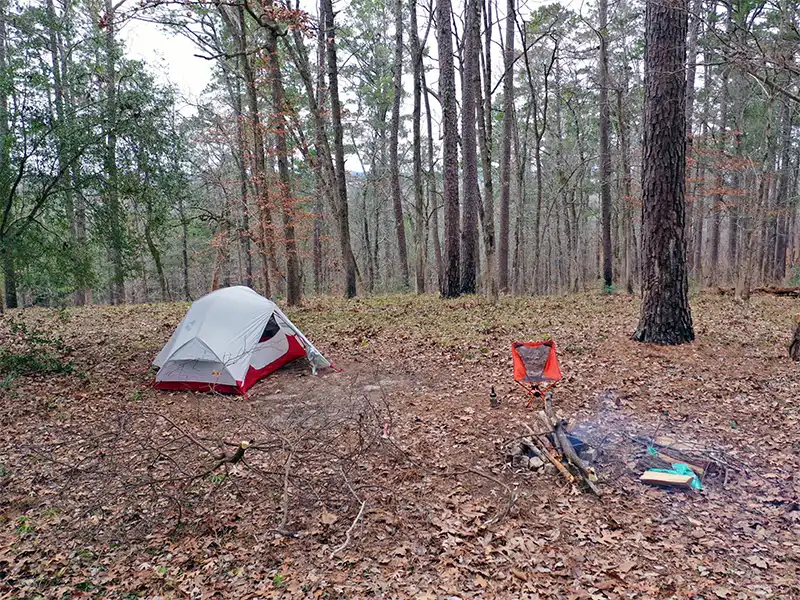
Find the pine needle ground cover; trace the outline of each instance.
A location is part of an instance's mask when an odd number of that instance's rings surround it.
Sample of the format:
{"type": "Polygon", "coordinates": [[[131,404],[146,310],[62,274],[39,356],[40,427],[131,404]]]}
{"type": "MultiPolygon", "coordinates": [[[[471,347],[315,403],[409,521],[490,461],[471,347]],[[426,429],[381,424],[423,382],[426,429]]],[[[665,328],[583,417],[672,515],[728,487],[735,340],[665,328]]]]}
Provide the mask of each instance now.
{"type": "Polygon", "coordinates": [[[584,295],[561,298],[504,298],[495,306],[475,297],[444,301],[435,297],[394,296],[355,300],[313,299],[288,315],[342,371],[314,378],[299,361],[253,386],[248,398],[152,390],[150,363],[185,313],[186,304],[13,311],[0,319],[0,346],[19,347],[19,323],[59,341],[58,360],[70,369],[21,370],[0,389],[0,596],[7,598],[586,598],[800,598],[799,372],[787,355],[797,303],[793,299],[757,295],[746,308],[725,297],[699,295],[691,301],[698,340],[689,346],[659,347],[631,342],[639,301],[622,295],[584,295]],[[597,469],[602,496],[575,494],[556,474],[515,469],[504,460],[502,446],[537,421],[512,376],[511,341],[555,338],[564,379],[555,390],[553,404],[600,448],[597,469]],[[746,469],[707,477],[702,492],[644,486],[636,462],[642,450],[630,437],[672,435],[723,451],[746,469]],[[490,386],[496,388],[501,407],[489,409],[490,386]]]}

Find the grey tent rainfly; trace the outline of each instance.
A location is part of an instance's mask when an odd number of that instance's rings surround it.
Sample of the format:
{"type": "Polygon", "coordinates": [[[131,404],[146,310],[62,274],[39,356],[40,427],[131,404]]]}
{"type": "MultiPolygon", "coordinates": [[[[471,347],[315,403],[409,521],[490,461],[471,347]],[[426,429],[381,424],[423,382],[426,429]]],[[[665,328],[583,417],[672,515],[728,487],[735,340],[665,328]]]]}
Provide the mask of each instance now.
{"type": "Polygon", "coordinates": [[[255,383],[289,362],[306,356],[314,373],[323,368],[332,367],[330,363],[276,305],[246,286],[235,286],[214,291],[194,302],[184,318],[154,361],[154,365],[159,368],[154,384],[157,389],[209,391],[244,394],[255,383]]]}

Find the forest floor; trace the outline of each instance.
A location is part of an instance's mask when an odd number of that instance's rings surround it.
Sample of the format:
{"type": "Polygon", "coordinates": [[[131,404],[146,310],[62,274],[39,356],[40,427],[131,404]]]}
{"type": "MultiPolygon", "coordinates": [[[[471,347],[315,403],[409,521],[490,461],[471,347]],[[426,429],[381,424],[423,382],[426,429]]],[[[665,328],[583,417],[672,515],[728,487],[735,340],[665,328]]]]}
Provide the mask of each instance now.
{"type": "Polygon", "coordinates": [[[798,301],[758,295],[747,308],[726,297],[700,295],[692,299],[697,342],[679,347],[658,347],[631,342],[639,301],[626,295],[506,298],[494,307],[476,296],[446,302],[435,297],[393,296],[357,300],[311,299],[289,316],[341,370],[313,377],[301,360],[255,385],[247,398],[152,390],[150,363],[186,311],[186,304],[13,311],[0,318],[0,348],[47,347],[72,363],[72,373],[20,376],[3,380],[0,399],[0,598],[508,598],[619,599],[623,598],[800,599],[800,367],[786,357],[798,301]],[[554,407],[601,449],[597,468],[602,497],[574,492],[556,473],[513,470],[504,457],[503,443],[538,425],[512,378],[510,343],[549,335],[556,339],[564,379],[554,393],[554,407]],[[667,434],[724,451],[748,469],[708,475],[701,492],[647,487],[638,481],[637,459],[646,451],[628,436],[667,434]],[[251,442],[240,463],[220,463],[219,450],[231,454],[242,439],[251,442]],[[491,385],[498,389],[500,409],[488,408],[491,385]]]}

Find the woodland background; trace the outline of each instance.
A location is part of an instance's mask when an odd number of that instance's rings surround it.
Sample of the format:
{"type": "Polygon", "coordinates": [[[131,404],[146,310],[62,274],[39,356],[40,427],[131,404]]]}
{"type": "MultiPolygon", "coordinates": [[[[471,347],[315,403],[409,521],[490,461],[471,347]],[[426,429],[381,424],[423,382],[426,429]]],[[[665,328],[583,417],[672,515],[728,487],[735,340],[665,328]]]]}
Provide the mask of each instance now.
{"type": "MultiPolygon", "coordinates": [[[[643,2],[625,0],[566,6],[471,0],[451,6],[449,0],[366,0],[306,7],[245,0],[188,1],[0,0],[0,239],[5,307],[191,299],[219,286],[242,283],[294,305],[306,294],[442,290],[447,296],[473,292],[566,293],[594,288],[638,290],[641,203],[640,179],[643,84],[643,2]],[[190,111],[176,110],[178,90],[162,85],[146,63],[130,59],[118,33],[131,19],[148,20],[192,40],[215,69],[203,102],[190,111]],[[458,254],[456,287],[443,284],[453,251],[458,254]],[[448,208],[442,198],[446,185],[456,185],[460,203],[448,208]]],[[[796,2],[691,0],[687,46],[687,255],[693,287],[800,281],[798,198],[800,147],[796,140],[798,19],[796,2]]]]}

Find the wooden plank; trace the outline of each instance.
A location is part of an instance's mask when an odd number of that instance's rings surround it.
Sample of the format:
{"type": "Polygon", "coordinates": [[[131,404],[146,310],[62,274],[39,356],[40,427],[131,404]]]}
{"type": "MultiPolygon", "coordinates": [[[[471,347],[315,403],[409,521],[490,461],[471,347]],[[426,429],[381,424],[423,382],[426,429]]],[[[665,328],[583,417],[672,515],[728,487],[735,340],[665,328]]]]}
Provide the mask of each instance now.
{"type": "Polygon", "coordinates": [[[660,485],[692,489],[691,488],[691,483],[693,479],[693,476],[649,471],[645,471],[640,478],[640,481],[646,484],[653,485],[660,485]]]}
{"type": "Polygon", "coordinates": [[[657,453],[658,457],[663,460],[670,464],[678,462],[682,462],[688,466],[696,473],[702,478],[705,474],[705,468],[693,463],[687,461],[681,457],[674,457],[667,454],[663,451],[657,453]]]}

